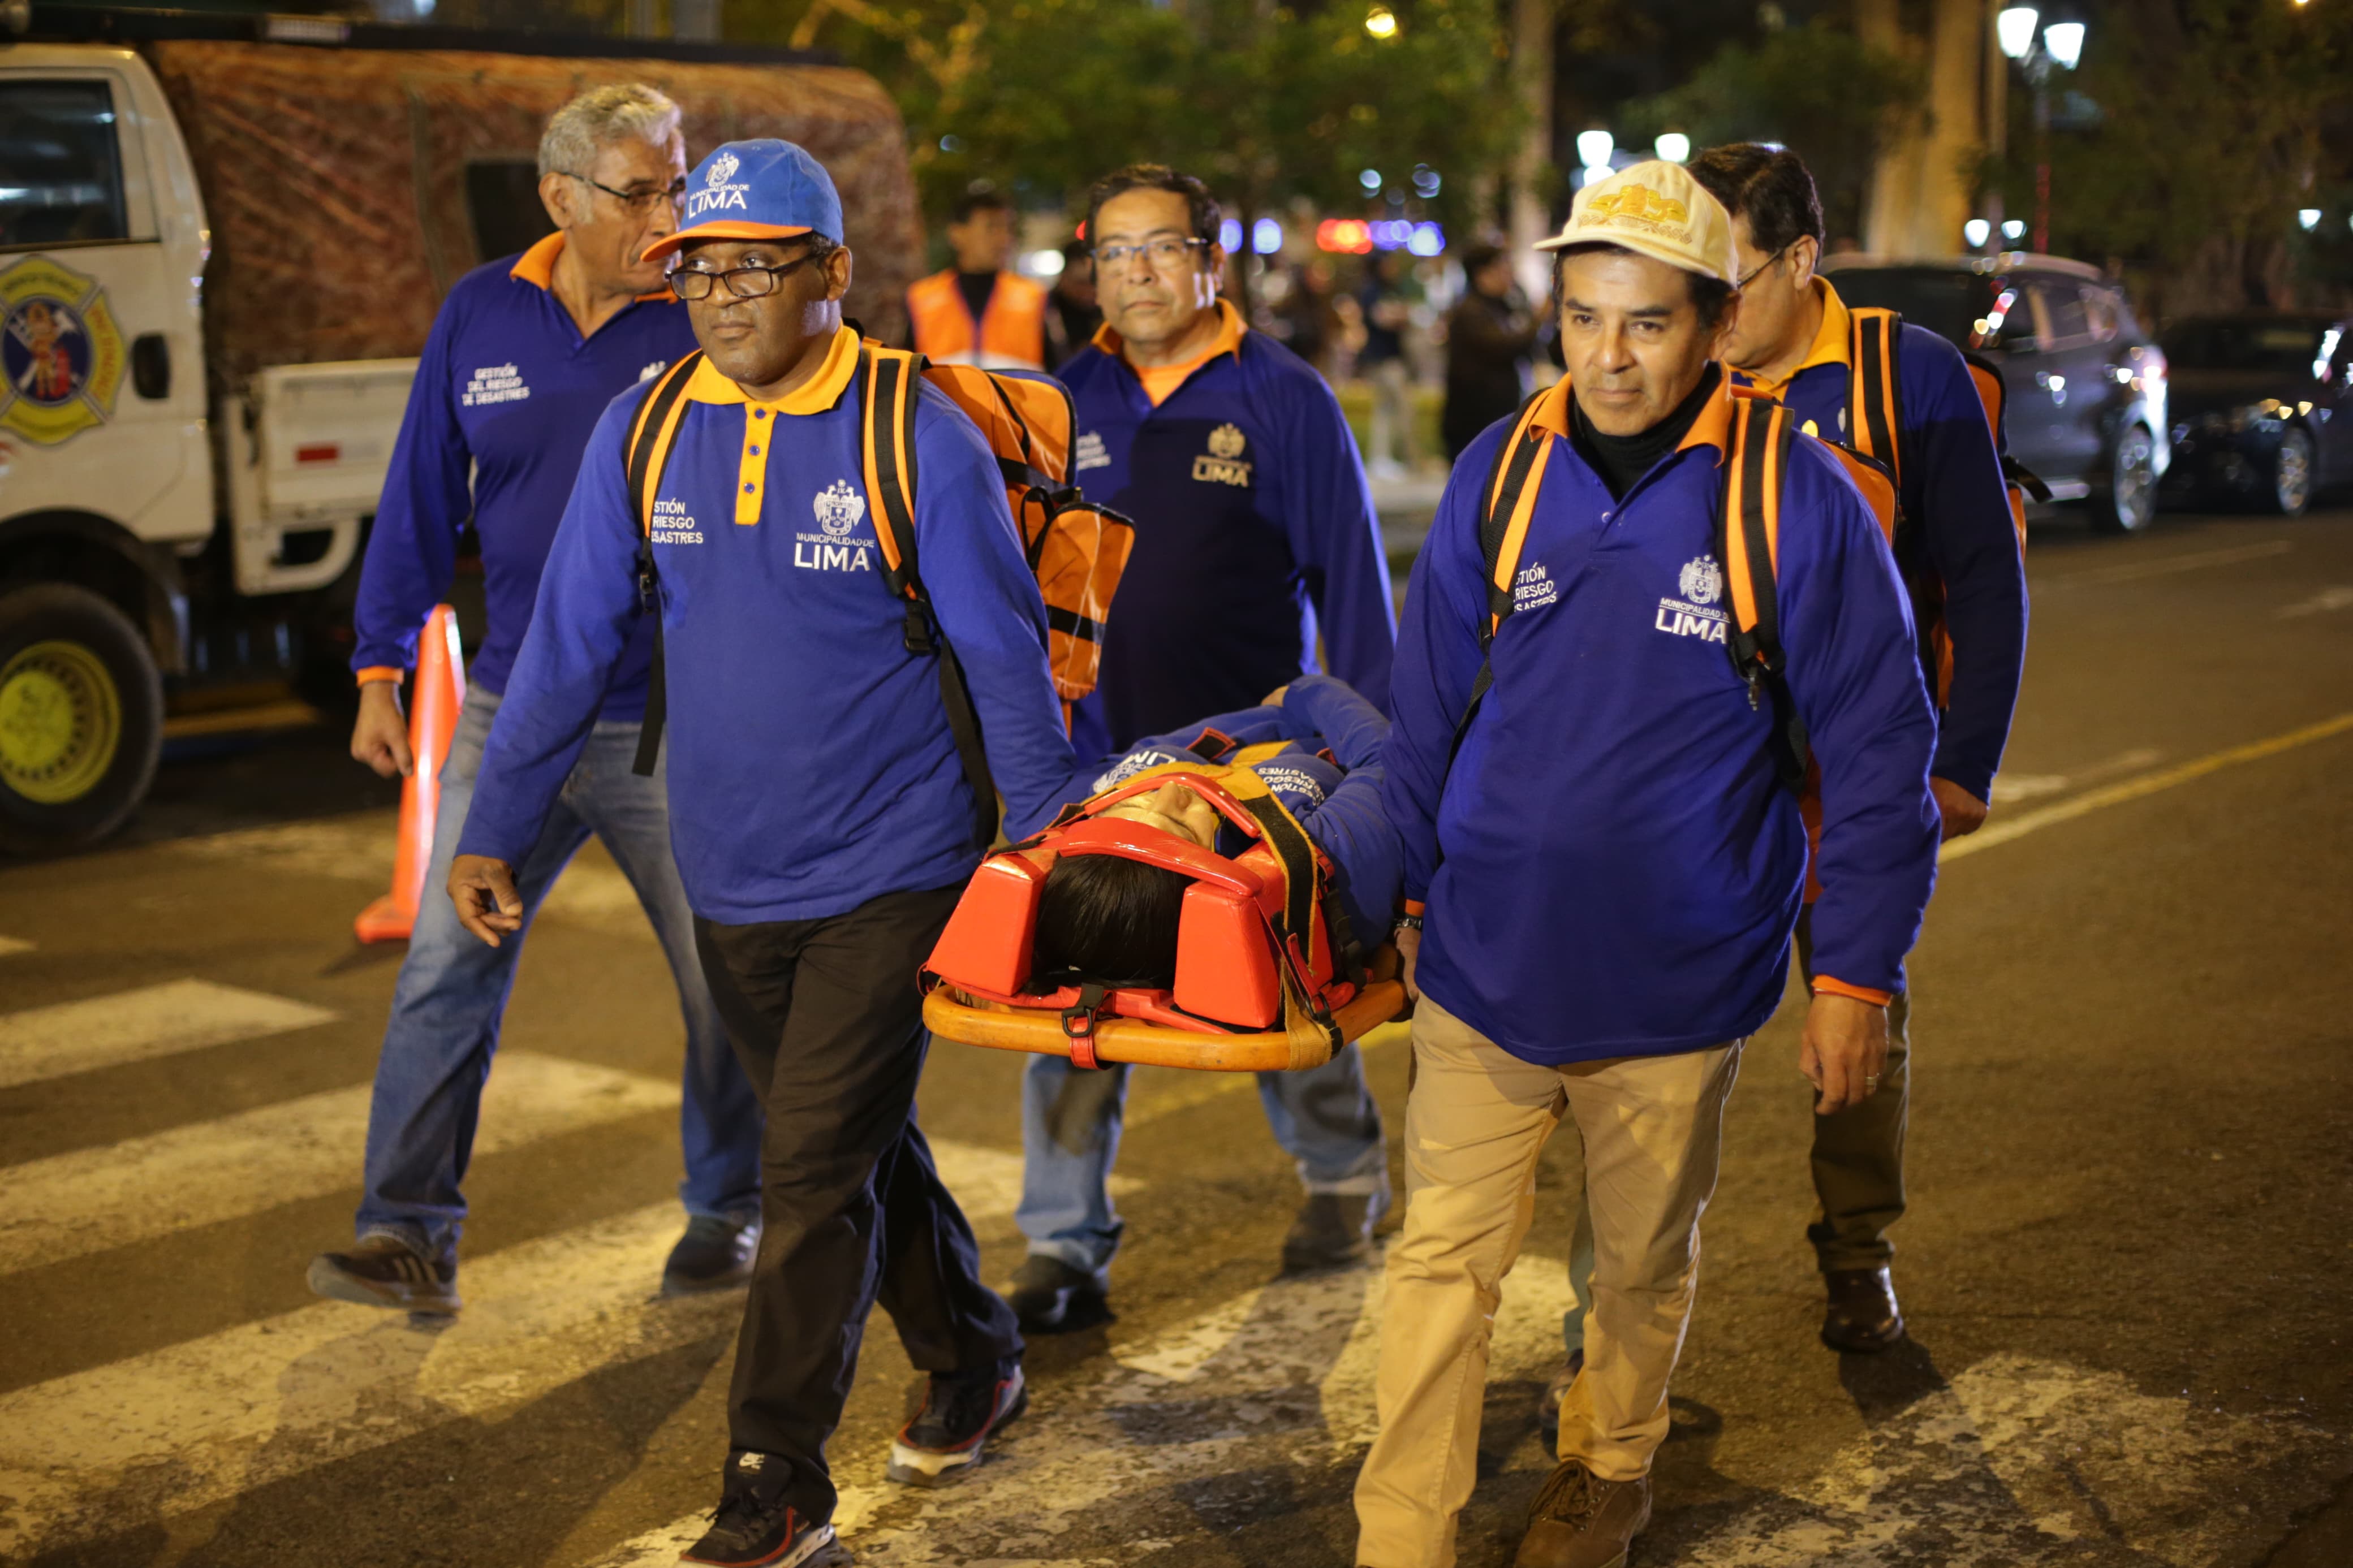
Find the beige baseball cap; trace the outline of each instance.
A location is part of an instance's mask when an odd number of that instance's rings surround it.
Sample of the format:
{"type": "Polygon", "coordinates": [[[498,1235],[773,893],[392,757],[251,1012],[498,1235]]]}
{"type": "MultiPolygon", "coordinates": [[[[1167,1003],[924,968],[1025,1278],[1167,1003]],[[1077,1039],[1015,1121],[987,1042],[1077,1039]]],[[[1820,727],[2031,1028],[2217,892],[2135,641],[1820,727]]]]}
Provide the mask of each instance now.
{"type": "Polygon", "coordinates": [[[1730,219],[1724,206],[1681,165],[1655,160],[1636,164],[1579,189],[1561,233],[1535,246],[1543,251],[1586,244],[1611,244],[1690,272],[1736,286],[1739,278],[1730,219]]]}

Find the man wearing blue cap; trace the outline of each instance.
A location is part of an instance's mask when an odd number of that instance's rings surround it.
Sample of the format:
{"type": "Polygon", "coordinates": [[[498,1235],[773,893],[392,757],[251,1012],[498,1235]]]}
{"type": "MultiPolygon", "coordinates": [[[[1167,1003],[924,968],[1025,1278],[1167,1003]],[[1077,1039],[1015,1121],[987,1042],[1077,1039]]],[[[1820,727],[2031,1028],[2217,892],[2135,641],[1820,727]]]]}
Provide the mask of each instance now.
{"type": "Polygon", "coordinates": [[[930,1386],[925,1406],[893,1442],[890,1475],[925,1486],[958,1479],[1027,1401],[1013,1313],[979,1279],[974,1235],[941,1181],[913,1112],[925,1047],[913,982],[987,840],[945,705],[940,643],[959,661],[1008,832],[1018,837],[1049,821],[1073,770],[1047,661],[1045,610],[1007,505],[997,460],[970,422],[928,385],[919,391],[908,467],[920,476],[912,521],[928,610],[885,590],[875,497],[866,493],[860,341],[840,321],[852,263],[832,182],[802,148],[768,139],[721,146],[691,176],[683,227],[646,253],[681,256],[670,285],[689,308],[702,356],[678,382],[666,461],[646,466],[641,512],[625,460],[646,390],[617,397],[590,439],[448,884],[462,921],[493,946],[522,929],[512,874],[586,738],[605,689],[649,607],[659,615],[674,843],[706,974],[739,1057],[765,1102],[763,1235],[736,1355],[723,1504],[685,1563],[788,1566],[847,1562],[829,1524],[836,1500],[823,1449],[840,1417],[866,1317],[879,1299],[930,1386]]]}

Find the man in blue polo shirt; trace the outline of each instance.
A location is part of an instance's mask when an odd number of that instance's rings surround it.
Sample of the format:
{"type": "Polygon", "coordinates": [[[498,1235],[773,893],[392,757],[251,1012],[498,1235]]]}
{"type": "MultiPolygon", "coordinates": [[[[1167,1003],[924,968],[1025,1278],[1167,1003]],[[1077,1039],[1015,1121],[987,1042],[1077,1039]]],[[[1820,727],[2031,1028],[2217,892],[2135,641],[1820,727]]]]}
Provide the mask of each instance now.
{"type": "MultiPolygon", "coordinates": [[[[540,146],[540,195],[558,229],[528,251],[470,272],[444,301],[423,353],[371,535],[354,613],[361,702],[352,752],[387,778],[413,767],[396,694],[428,612],[449,590],[460,530],[470,522],[480,541],[489,620],[446,764],[427,889],[443,883],[470,804],[483,746],[525,633],[562,505],[597,416],[613,396],[694,347],[686,310],[669,296],[645,247],[675,230],[684,163],[678,106],[650,87],[623,84],[589,90],[552,115],[540,146]]],[[[521,943],[493,951],[468,939],[444,899],[424,900],[399,977],[374,1089],[356,1247],[313,1259],[309,1280],[322,1295],[442,1314],[459,1310],[455,1254],[466,1206],[459,1190],[521,943]]],[[[689,1227],[666,1265],[663,1288],[671,1294],[743,1283],[757,1237],[759,1113],[694,959],[690,910],[672,860],[663,783],[630,773],[644,705],[649,640],[639,637],[602,705],[587,755],[542,832],[518,857],[518,889],[532,911],[592,832],[606,844],[647,909],[679,984],[687,1036],[681,1122],[689,1227]]]]}
{"type": "MultiPolygon", "coordinates": [[[[1077,414],[1073,479],[1135,521],[1134,546],[1106,635],[1100,685],[1075,712],[1072,741],[1080,756],[1115,755],[1146,737],[1251,705],[1317,662],[1385,711],[1396,626],[1387,565],[1357,449],[1333,393],[1305,362],[1246,325],[1218,292],[1224,263],[1219,205],[1198,178],[1148,163],[1110,174],[1091,190],[1086,227],[1105,327],[1057,374],[1071,388],[1077,414]]],[[[1060,1058],[1037,1056],[1024,1077],[1025,1192],[1018,1218],[1031,1247],[1010,1289],[1026,1327],[1045,1330],[1099,1316],[1120,1231],[1101,1183],[1080,1173],[1110,1169],[1127,1077],[1075,1071],[1060,1058]]],[[[1307,1198],[1283,1247],[1286,1268],[1310,1268],[1359,1260],[1388,1204],[1388,1182],[1380,1117],[1352,1045],[1317,1070],[1275,1076],[1266,1107],[1298,1157],[1307,1198]]]]}
{"type": "Polygon", "coordinates": [[[616,398],[590,439],[486,759],[448,887],[466,925],[492,945],[521,931],[525,909],[515,879],[650,618],[637,562],[646,541],[661,629],[674,839],[703,966],[738,1055],[765,1103],[764,1232],[736,1354],[722,1504],[690,1563],[835,1563],[826,1443],[840,1419],[866,1319],[879,1299],[930,1386],[924,1407],[893,1441],[889,1474],[914,1485],[964,1476],[992,1430],[1023,1408],[1022,1343],[1010,1309],[979,1280],[974,1235],[939,1177],[913,1112],[926,1043],[914,982],[988,839],[944,699],[941,642],[960,665],[1008,833],[1018,837],[1050,820],[1074,769],[1047,658],[1046,611],[1007,504],[999,464],[976,428],[936,389],[920,385],[913,426],[913,539],[928,613],[885,587],[877,512],[892,496],[867,493],[860,342],[839,311],[852,273],[839,198],[825,171],[799,146],[765,139],[721,146],[692,174],[684,227],[649,253],[681,252],[670,284],[688,305],[702,351],[661,426],[674,432],[640,511],[624,460],[643,390],[616,398]]]}
{"type": "MultiPolygon", "coordinates": [[[[1929,330],[1906,322],[1892,347],[1898,396],[1894,454],[1902,516],[1895,541],[1899,568],[1915,591],[1915,616],[1940,617],[1951,653],[1948,677],[1933,645],[1919,649],[1924,670],[1941,710],[1930,784],[1947,840],[1973,832],[1985,821],[2021,679],[2029,608],[2021,551],[1992,432],[1967,364],[1957,347],[1929,330]]],[[[1691,174],[1729,210],[1744,281],[1739,319],[1724,353],[1743,382],[1782,401],[1822,437],[1858,447],[1857,411],[1850,410],[1852,318],[1831,281],[1815,274],[1824,231],[1814,180],[1797,153],[1749,142],[1712,148],[1692,161],[1691,174]]],[[[1905,1213],[1904,1148],[1908,1106],[1908,993],[1890,1002],[1889,1060],[1879,1093],[1860,1107],[1815,1120],[1810,1161],[1820,1212],[1809,1230],[1827,1287],[1823,1341],[1840,1351],[1880,1352],[1905,1331],[1889,1268],[1893,1251],[1885,1232],[1905,1213]]],[[[1802,919],[1798,932],[1801,967],[1813,962],[1812,921],[1802,919]]]]}

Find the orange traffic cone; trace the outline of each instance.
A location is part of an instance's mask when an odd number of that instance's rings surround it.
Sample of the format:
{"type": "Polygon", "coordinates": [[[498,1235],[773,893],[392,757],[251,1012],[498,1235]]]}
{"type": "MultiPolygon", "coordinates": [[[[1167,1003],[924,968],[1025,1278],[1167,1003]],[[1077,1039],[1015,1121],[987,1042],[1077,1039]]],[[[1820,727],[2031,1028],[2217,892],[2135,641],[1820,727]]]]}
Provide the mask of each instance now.
{"type": "Polygon", "coordinates": [[[417,671],[411,699],[409,738],[414,768],[403,785],[396,859],[390,892],[369,904],[354,921],[354,932],[363,944],[410,937],[431,856],[438,816],[438,773],[451,745],[464,693],[463,660],[454,611],[445,604],[431,612],[419,642],[417,671]]]}

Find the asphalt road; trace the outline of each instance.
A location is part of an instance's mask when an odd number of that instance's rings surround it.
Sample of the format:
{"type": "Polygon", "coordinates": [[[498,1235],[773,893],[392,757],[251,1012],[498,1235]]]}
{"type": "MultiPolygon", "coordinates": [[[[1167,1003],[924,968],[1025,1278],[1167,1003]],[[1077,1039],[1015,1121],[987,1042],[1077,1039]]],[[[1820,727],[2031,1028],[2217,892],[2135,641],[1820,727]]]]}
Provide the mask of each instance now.
{"type": "MultiPolygon", "coordinates": [[[[2353,865],[2345,784],[2353,755],[2353,512],[2300,521],[2166,518],[2149,538],[2110,542],[2058,525],[2037,533],[2031,675],[1991,828],[1948,860],[1917,961],[1912,1212],[1895,1235],[1913,1340],[1884,1357],[1841,1359],[1819,1345],[1794,1007],[1749,1047],[1728,1142],[1642,1565],[2324,1565],[2352,1563],[2353,983],[2343,896],[2353,865]]],[[[610,1568],[664,1561],[714,1499],[736,1300],[652,1300],[675,1212],[678,1019],[661,959],[608,860],[585,856],[531,937],[470,1184],[464,1318],[438,1333],[306,1292],[307,1258],[348,1237],[367,1087],[399,952],[355,947],[349,921],[389,868],[392,796],[343,759],[336,736],[300,732],[172,765],[133,833],[104,852],[0,871],[0,1557],[50,1565],[610,1568]]],[[[1274,1259],[1297,1193],[1245,1084],[1165,1072],[1140,1079],[1121,1170],[1129,1229],[1111,1326],[1032,1347],[1033,1407],[963,1489],[914,1495],[884,1485],[881,1463],[912,1373],[879,1321],[835,1452],[849,1540],[867,1564],[1349,1566],[1349,1486],[1368,1430],[1377,1269],[1279,1280],[1274,1259]]],[[[1557,1358],[1567,1205],[1546,1201],[1500,1315],[1478,1493],[1462,1530],[1465,1564],[1504,1563],[1546,1458],[1531,1401],[1557,1358]]],[[[922,1111],[1000,1279],[1015,1265],[1016,1059],[946,1046],[934,1050],[922,1111]]],[[[1406,1080],[1402,1043],[1384,1037],[1367,1054],[1394,1133],[1406,1080]]]]}

